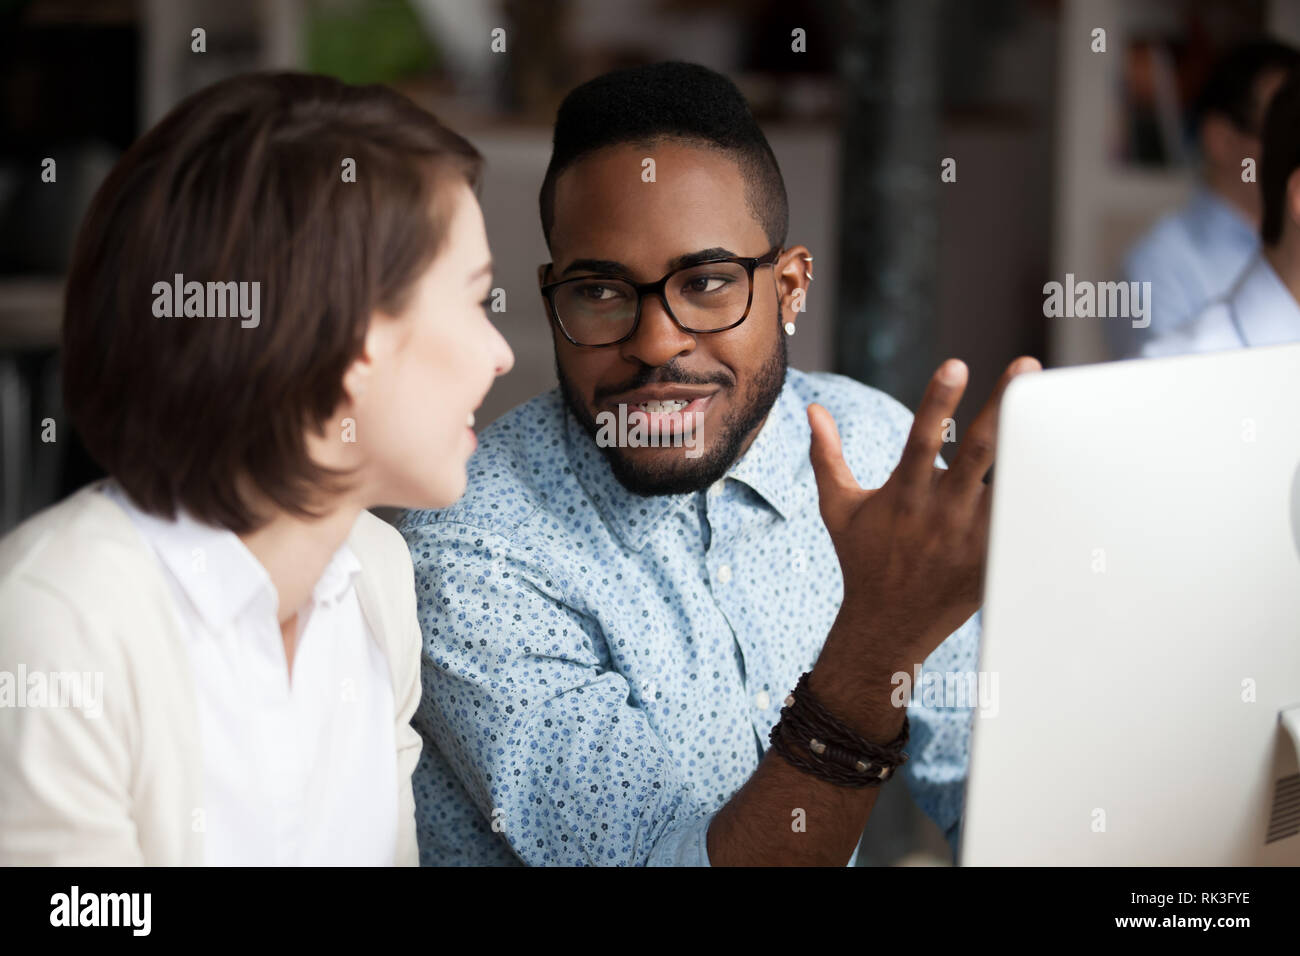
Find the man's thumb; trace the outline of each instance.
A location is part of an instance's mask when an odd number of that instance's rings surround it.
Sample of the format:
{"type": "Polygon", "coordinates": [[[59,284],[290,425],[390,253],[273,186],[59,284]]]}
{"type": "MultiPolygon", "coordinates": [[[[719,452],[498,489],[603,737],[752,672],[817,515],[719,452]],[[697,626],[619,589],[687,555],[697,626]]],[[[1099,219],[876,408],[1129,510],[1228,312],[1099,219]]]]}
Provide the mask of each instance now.
{"type": "Polygon", "coordinates": [[[818,489],[823,518],[829,523],[841,517],[856,501],[862,491],[843,457],[841,442],[833,417],[823,406],[815,403],[808,406],[807,413],[811,430],[810,460],[818,489]]]}

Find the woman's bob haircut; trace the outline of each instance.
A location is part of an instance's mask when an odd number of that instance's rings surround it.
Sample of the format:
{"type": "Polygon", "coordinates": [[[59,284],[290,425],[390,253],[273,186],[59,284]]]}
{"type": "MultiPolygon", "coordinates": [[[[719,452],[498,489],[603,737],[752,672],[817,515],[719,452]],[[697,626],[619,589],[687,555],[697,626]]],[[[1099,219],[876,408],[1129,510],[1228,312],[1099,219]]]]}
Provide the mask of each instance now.
{"type": "Polygon", "coordinates": [[[372,314],[400,315],[415,283],[436,257],[448,227],[450,184],[477,186],[482,157],[469,143],[405,97],[383,86],[351,86],[325,76],[269,73],[242,75],[213,85],[187,98],[127,151],[95,195],[78,237],[67,283],[62,339],[64,404],[91,457],[120,483],[141,509],[171,519],[181,507],[199,520],[240,533],[257,528],[268,516],[252,513],[250,496],[309,517],[319,494],[343,489],[347,475],[320,467],[309,458],[304,434],[321,428],[343,400],[343,373],[361,352],[372,314]]]}

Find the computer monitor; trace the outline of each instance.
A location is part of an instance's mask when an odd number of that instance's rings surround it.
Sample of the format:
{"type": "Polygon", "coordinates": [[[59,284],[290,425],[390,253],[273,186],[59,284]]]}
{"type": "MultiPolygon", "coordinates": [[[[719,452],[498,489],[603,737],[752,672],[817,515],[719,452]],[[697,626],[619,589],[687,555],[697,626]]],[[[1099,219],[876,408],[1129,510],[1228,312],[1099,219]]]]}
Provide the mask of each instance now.
{"type": "Polygon", "coordinates": [[[1054,370],[1018,378],[1009,387],[1001,410],[980,663],[999,699],[973,715],[972,753],[959,858],[962,865],[1298,865],[1300,857],[1300,344],[1054,370]]]}

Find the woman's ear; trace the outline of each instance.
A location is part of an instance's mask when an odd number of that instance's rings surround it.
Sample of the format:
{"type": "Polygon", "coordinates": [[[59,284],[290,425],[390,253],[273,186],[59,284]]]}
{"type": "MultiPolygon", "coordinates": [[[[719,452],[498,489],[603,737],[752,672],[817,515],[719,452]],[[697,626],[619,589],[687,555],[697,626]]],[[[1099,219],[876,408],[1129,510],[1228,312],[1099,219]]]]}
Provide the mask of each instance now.
{"type": "Polygon", "coordinates": [[[396,319],[376,313],[371,315],[362,350],[347,367],[343,377],[344,401],[355,407],[364,397],[386,355],[390,354],[392,334],[396,319]]]}
{"type": "Polygon", "coordinates": [[[355,405],[361,401],[372,384],[388,371],[410,338],[412,327],[408,316],[391,316],[376,311],[371,317],[366,333],[362,350],[346,368],[343,378],[345,400],[355,405]]]}
{"type": "Polygon", "coordinates": [[[369,355],[364,351],[349,364],[345,372],[343,378],[344,403],[350,406],[355,406],[363,399],[374,371],[374,365],[369,355]]]}
{"type": "Polygon", "coordinates": [[[798,245],[786,250],[774,266],[774,274],[782,319],[787,333],[792,334],[791,328],[806,307],[806,301],[813,275],[813,258],[806,246],[798,245]]]}

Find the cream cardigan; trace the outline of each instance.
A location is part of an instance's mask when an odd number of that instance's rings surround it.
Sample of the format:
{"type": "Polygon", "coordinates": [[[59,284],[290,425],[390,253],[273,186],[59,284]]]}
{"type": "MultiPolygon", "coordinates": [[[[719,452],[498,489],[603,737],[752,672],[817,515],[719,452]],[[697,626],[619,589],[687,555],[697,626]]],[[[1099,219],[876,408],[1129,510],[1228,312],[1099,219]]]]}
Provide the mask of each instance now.
{"type": "MultiPolygon", "coordinates": [[[[97,717],[71,707],[0,706],[0,865],[201,865],[202,769],[189,659],[177,628],[174,602],[158,561],[129,518],[95,483],[24,522],[0,542],[0,679],[8,672],[11,687],[19,674],[102,674],[102,713],[97,717]]],[[[420,697],[420,637],[410,556],[400,535],[376,516],[362,512],[347,541],[363,567],[357,583],[361,611],[388,660],[394,686],[399,828],[395,864],[418,863],[411,778],[422,742],[409,724],[420,697]]]]}

